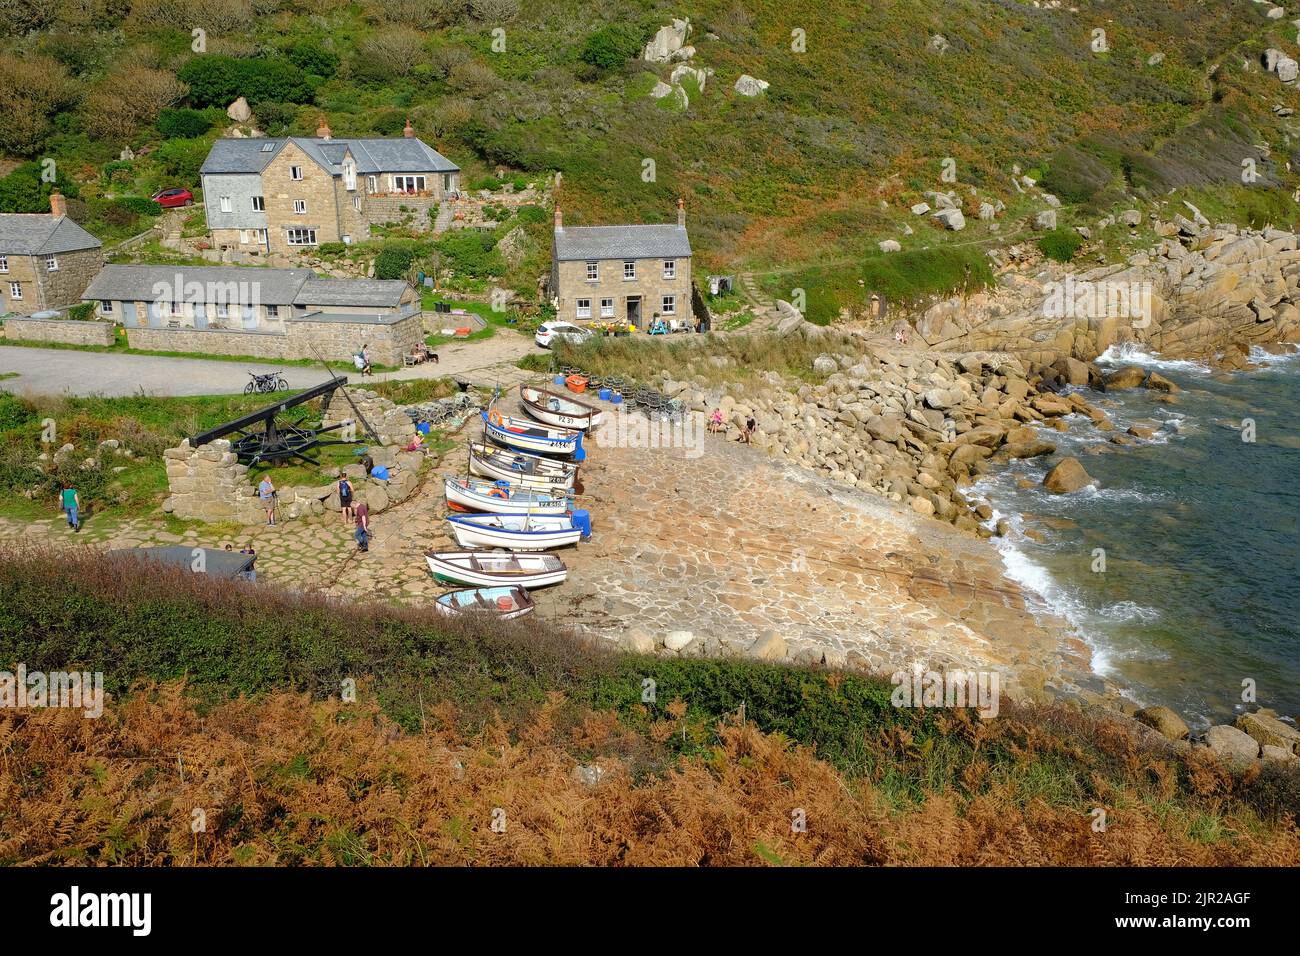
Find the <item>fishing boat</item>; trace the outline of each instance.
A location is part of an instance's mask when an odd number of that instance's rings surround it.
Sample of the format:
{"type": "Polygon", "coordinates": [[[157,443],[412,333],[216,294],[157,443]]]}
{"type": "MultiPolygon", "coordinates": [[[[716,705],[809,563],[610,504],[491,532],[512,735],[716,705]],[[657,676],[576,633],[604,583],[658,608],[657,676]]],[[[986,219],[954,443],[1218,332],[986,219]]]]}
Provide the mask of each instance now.
{"type": "Polygon", "coordinates": [[[577,471],[576,465],[515,451],[509,451],[486,443],[470,441],[469,446],[469,470],[471,474],[498,480],[506,480],[525,488],[548,490],[568,489],[573,487],[577,471]]]}
{"type": "Polygon", "coordinates": [[[569,429],[590,430],[600,423],[602,412],[600,408],[565,395],[521,383],[519,390],[521,405],[527,414],[547,424],[569,429]]]}
{"type": "Polygon", "coordinates": [[[561,559],[551,554],[517,554],[505,551],[431,551],[425,553],[426,561],[432,574],[439,580],[455,584],[478,586],[512,586],[533,589],[561,583],[567,577],[567,568],[561,559]]]}
{"type": "Polygon", "coordinates": [[[576,544],[584,535],[584,528],[573,521],[571,516],[530,516],[482,514],[478,515],[450,515],[446,519],[458,545],[463,548],[503,548],[520,551],[542,551],[576,544]]]}
{"type": "Polygon", "coordinates": [[[518,419],[504,415],[494,408],[483,412],[484,436],[496,444],[528,452],[559,456],[572,456],[576,461],[585,458],[585,452],[582,447],[582,434],[580,430],[558,428],[524,419],[518,419]]]}
{"type": "Polygon", "coordinates": [[[497,587],[479,587],[454,590],[435,598],[434,608],[440,613],[451,616],[467,614],[488,613],[505,620],[521,617],[532,612],[536,606],[529,594],[520,587],[501,586],[497,587]]]}
{"type": "Polygon", "coordinates": [[[562,515],[573,505],[566,488],[558,488],[552,492],[527,488],[503,479],[493,481],[446,475],[444,482],[446,501],[453,507],[503,514],[562,515]]]}

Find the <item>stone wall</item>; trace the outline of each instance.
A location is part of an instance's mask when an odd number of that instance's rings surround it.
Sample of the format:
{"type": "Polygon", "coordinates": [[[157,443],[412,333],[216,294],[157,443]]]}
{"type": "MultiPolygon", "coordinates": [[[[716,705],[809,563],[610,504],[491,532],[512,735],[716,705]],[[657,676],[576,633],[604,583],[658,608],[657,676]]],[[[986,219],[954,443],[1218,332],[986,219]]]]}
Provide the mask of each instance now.
{"type": "Polygon", "coordinates": [[[31,256],[11,253],[8,257],[8,271],[0,275],[0,312],[11,311],[24,315],[77,304],[87,286],[103,265],[102,249],[94,248],[60,253],[56,256],[58,267],[55,271],[48,271],[44,255],[31,256]],[[19,283],[23,298],[14,300],[10,294],[10,283],[19,283]]]}
{"type": "Polygon", "coordinates": [[[115,328],[112,323],[90,320],[37,320],[26,318],[9,318],[5,324],[5,337],[9,339],[39,342],[54,342],[81,345],[111,346],[114,341],[115,328]]]}
{"type": "Polygon", "coordinates": [[[401,367],[403,355],[410,353],[423,339],[423,321],[419,312],[389,322],[332,320],[315,320],[308,318],[286,321],[286,333],[279,333],[218,329],[197,329],[127,328],[128,345],[133,348],[158,351],[184,352],[277,359],[322,359],[347,361],[366,343],[372,363],[401,367]]]}
{"type": "Polygon", "coordinates": [[[289,337],[285,334],[221,329],[173,329],[128,327],[126,331],[129,347],[137,349],[170,352],[183,352],[230,356],[249,356],[272,359],[310,357],[291,353],[289,337]]]}
{"type": "MultiPolygon", "coordinates": [[[[325,426],[355,420],[358,411],[369,426],[377,432],[383,445],[404,445],[413,439],[414,431],[412,419],[394,403],[369,390],[352,388],[347,390],[347,397],[342,389],[335,390],[327,407],[323,413],[322,422],[325,426]]],[[[357,438],[364,441],[364,427],[357,423],[357,438]]]]}
{"type": "MultiPolygon", "coordinates": [[[[434,220],[430,213],[432,209],[436,213],[440,200],[432,196],[368,195],[365,200],[365,214],[370,223],[381,225],[402,222],[409,218],[411,227],[418,231],[426,231],[432,228],[434,220]]],[[[434,176],[437,182],[437,189],[441,191],[441,176],[434,176]]]]}
{"type": "MultiPolygon", "coordinates": [[[[218,439],[194,449],[186,438],[181,444],[164,452],[170,495],[162,504],[163,511],[186,519],[254,525],[265,523],[265,512],[254,485],[248,475],[248,466],[240,464],[227,439],[218,439]]],[[[390,474],[387,480],[367,478],[361,464],[345,465],[341,471],[352,479],[358,501],[365,501],[373,512],[377,513],[409,497],[415,490],[423,454],[402,452],[398,446],[372,447],[369,452],[375,464],[388,467],[390,474]]],[[[288,520],[340,510],[335,482],[316,486],[277,486],[277,520],[288,520]]],[[[268,472],[275,484],[275,471],[268,472]]]]}

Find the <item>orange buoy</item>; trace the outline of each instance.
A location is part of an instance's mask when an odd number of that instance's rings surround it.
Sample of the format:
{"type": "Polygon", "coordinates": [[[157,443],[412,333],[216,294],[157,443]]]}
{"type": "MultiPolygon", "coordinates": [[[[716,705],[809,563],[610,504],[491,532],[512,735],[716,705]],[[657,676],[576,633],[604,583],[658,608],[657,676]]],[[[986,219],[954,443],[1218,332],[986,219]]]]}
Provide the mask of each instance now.
{"type": "Polygon", "coordinates": [[[494,408],[489,413],[489,422],[496,426],[501,427],[503,424],[504,419],[500,411],[494,408]]]}

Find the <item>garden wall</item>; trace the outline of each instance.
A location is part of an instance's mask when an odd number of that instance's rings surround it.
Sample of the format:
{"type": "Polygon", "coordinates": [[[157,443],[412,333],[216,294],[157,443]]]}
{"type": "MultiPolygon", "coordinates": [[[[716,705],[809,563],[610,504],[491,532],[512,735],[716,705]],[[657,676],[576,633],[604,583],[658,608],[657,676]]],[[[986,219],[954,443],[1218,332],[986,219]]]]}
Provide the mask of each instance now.
{"type": "Polygon", "coordinates": [[[114,341],[114,327],[112,323],[93,320],[34,319],[22,317],[11,317],[5,321],[5,337],[9,339],[38,342],[50,342],[83,345],[111,346],[114,341]]]}

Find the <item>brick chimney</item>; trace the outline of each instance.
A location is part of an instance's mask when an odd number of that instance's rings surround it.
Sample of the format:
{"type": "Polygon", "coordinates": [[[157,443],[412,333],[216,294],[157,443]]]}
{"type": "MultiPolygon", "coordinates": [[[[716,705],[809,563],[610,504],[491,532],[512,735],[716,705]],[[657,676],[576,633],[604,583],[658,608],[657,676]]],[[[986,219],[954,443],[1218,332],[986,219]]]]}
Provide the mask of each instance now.
{"type": "Polygon", "coordinates": [[[319,123],[316,132],[316,137],[327,141],[332,138],[332,132],[324,115],[321,115],[319,123]]]}
{"type": "Polygon", "coordinates": [[[555,208],[554,217],[554,231],[559,232],[563,231],[563,223],[561,207],[557,204],[555,208]]]}
{"type": "Polygon", "coordinates": [[[406,120],[403,135],[407,138],[415,138],[415,132],[408,117],[406,120]]]}
{"type": "Polygon", "coordinates": [[[61,218],[66,217],[67,211],[65,197],[59,192],[55,191],[49,195],[50,209],[51,216],[55,218],[61,218]]]}
{"type": "Polygon", "coordinates": [[[684,203],[684,199],[679,197],[677,204],[677,222],[679,228],[685,228],[686,222],[684,203]]]}

